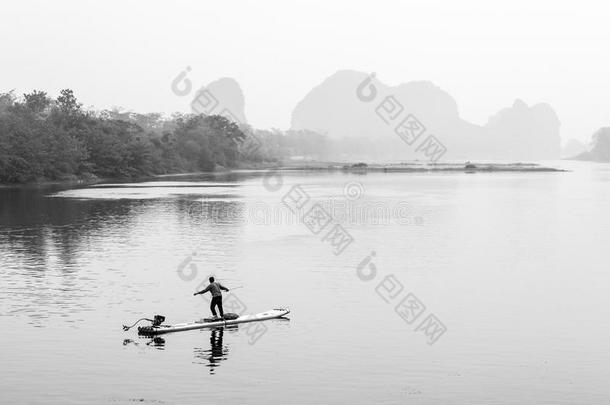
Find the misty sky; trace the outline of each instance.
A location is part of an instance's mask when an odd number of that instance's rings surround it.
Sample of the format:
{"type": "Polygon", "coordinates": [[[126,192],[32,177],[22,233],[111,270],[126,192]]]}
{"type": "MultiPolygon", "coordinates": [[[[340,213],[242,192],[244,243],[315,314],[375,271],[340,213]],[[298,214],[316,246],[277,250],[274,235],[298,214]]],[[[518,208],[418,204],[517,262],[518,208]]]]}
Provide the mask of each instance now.
{"type": "Polygon", "coordinates": [[[605,2],[516,0],[504,2],[484,1],[329,1],[96,1],[22,1],[2,4],[0,93],[13,89],[20,93],[40,88],[55,96],[61,88],[71,87],[84,105],[99,108],[118,106],[141,112],[188,111],[188,100],[171,93],[170,81],[188,65],[192,68],[189,78],[198,86],[224,76],[235,78],[241,85],[246,97],[246,114],[250,123],[259,128],[288,128],[293,107],[313,87],[340,68],[376,72],[380,80],[392,86],[409,80],[430,80],[451,94],[457,101],[462,118],[483,125],[491,114],[521,98],[529,104],[548,101],[560,116],[562,139],[574,137],[588,142],[592,133],[601,126],[610,126],[610,51],[609,7],[605,2]]]}

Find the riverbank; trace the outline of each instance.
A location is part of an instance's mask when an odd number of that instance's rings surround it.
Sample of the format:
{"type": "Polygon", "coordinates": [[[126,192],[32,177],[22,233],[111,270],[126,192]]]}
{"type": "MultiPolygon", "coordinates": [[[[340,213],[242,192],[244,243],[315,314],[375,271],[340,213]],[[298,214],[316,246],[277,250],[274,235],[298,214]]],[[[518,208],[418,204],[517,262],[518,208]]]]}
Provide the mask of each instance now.
{"type": "Polygon", "coordinates": [[[50,179],[42,178],[37,180],[25,182],[4,183],[0,182],[0,188],[6,188],[24,186],[41,187],[57,185],[61,186],[80,185],[87,185],[94,184],[111,180],[111,179],[99,177],[90,173],[79,175],[72,175],[66,176],[56,179],[50,179]]]}
{"type": "Polygon", "coordinates": [[[516,163],[478,163],[474,162],[458,163],[437,163],[419,162],[410,162],[379,164],[355,163],[325,162],[293,162],[272,167],[279,170],[318,170],[327,171],[370,172],[464,172],[468,173],[485,172],[565,172],[568,170],[544,166],[534,163],[514,162],[516,163]]]}
{"type": "Polygon", "coordinates": [[[25,183],[0,183],[0,187],[32,186],[67,185],[89,185],[107,182],[127,182],[151,180],[159,178],[208,174],[225,174],[237,171],[252,170],[252,171],[265,170],[310,171],[340,171],[360,173],[375,172],[463,172],[467,173],[486,172],[564,172],[568,170],[544,166],[534,163],[476,163],[472,162],[460,163],[440,163],[412,162],[376,164],[335,162],[311,161],[309,162],[276,162],[247,164],[241,165],[237,168],[229,169],[221,167],[209,172],[195,172],[173,173],[132,177],[112,178],[101,178],[89,173],[79,176],[70,176],[64,179],[50,180],[43,180],[25,183]]]}

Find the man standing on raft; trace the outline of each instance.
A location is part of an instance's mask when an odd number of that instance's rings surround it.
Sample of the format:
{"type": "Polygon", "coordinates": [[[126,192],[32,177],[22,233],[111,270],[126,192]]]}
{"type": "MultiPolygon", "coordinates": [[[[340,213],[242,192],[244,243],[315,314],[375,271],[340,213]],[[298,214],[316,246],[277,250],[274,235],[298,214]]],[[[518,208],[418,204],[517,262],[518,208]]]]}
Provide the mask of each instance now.
{"type": "Polygon", "coordinates": [[[210,306],[211,311],[215,319],[219,319],[218,318],[215,308],[217,306],[220,314],[220,318],[224,318],[223,308],[222,303],[222,294],[221,290],[227,292],[230,290],[219,283],[215,281],[214,277],[209,277],[210,284],[203,290],[195,293],[193,295],[203,294],[210,291],[212,298],[210,306]]]}

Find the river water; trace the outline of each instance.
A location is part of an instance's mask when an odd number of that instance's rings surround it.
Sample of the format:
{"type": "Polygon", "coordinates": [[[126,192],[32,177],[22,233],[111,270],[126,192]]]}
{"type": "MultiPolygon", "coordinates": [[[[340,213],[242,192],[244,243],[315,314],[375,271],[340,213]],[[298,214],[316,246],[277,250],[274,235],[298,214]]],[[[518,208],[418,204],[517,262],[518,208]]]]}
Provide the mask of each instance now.
{"type": "Polygon", "coordinates": [[[571,170],[563,173],[380,173],[358,174],[315,172],[247,172],[167,177],[148,182],[107,184],[70,188],[59,186],[0,188],[0,320],[2,324],[0,402],[37,404],[158,403],[296,404],[395,403],[434,404],[609,404],[610,348],[608,242],[610,238],[610,165],[554,162],[571,170]],[[211,274],[233,291],[225,295],[225,311],[254,313],[284,306],[292,311],[286,319],[268,321],[256,326],[182,332],[155,339],[138,337],[135,328],[125,333],[120,326],[160,313],[172,324],[209,316],[208,299],[191,295],[211,274]]]}

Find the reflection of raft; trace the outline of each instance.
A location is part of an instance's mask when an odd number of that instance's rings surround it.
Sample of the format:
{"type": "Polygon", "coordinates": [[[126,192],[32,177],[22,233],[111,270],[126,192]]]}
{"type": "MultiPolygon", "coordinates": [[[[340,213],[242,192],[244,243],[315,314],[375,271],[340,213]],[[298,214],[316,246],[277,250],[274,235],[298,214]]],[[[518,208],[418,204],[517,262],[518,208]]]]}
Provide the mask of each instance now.
{"type": "MultiPolygon", "coordinates": [[[[219,327],[251,322],[262,321],[282,317],[291,312],[287,309],[280,308],[278,309],[273,309],[262,313],[239,316],[233,319],[224,319],[214,320],[207,322],[205,320],[188,323],[184,323],[172,325],[158,325],[139,327],[138,334],[150,336],[163,334],[167,333],[183,331],[199,329],[219,327]]],[[[229,316],[226,318],[233,318],[229,316]]]]}

